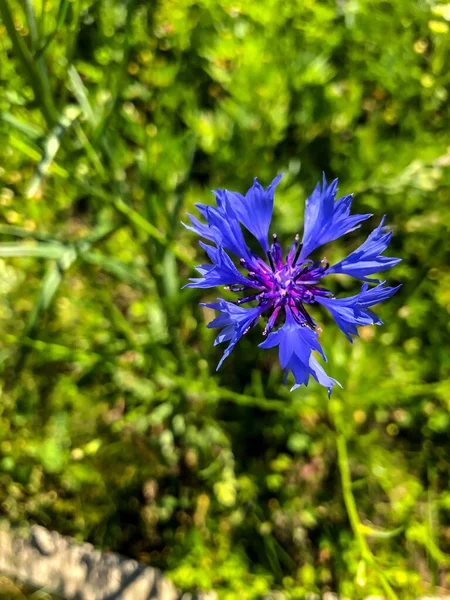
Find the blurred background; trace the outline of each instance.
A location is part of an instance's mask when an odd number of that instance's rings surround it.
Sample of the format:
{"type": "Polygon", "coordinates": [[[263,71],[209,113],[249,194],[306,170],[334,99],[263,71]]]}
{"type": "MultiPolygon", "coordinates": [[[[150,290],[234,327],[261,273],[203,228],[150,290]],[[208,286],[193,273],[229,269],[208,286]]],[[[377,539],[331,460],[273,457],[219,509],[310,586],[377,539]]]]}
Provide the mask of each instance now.
{"type": "MultiPolygon", "coordinates": [[[[184,591],[215,590],[220,599],[315,598],[330,590],[353,600],[372,596],[411,599],[450,590],[450,368],[449,323],[450,303],[450,118],[449,97],[450,4],[431,0],[302,0],[200,0],[20,0],[2,0],[0,19],[0,515],[14,525],[36,523],[160,568],[184,591]],[[321,341],[329,360],[327,371],[344,385],[328,401],[325,390],[314,382],[291,393],[283,386],[276,351],[259,351],[260,328],[245,336],[218,374],[214,371],[222,350],[213,346],[214,333],[204,327],[213,315],[197,303],[216,298],[217,290],[180,290],[204,257],[195,237],[179,223],[196,202],[212,203],[211,188],[224,187],[245,192],[256,175],[265,186],[282,170],[285,174],[276,194],[273,228],[286,245],[302,228],[304,201],[323,172],[340,180],[340,194],[355,192],[353,212],[376,214],[362,229],[325,248],[330,263],[357,246],[385,214],[395,233],[388,253],[404,259],[388,276],[390,284],[404,283],[399,293],[376,310],[386,325],[362,330],[352,346],[325,312],[314,312],[322,327],[321,341]],[[355,527],[354,500],[362,527],[355,527]],[[396,596],[389,596],[381,572],[396,596]],[[339,462],[335,439],[341,439],[339,462]]],[[[349,296],[360,287],[344,277],[335,282],[335,291],[349,296]]]]}

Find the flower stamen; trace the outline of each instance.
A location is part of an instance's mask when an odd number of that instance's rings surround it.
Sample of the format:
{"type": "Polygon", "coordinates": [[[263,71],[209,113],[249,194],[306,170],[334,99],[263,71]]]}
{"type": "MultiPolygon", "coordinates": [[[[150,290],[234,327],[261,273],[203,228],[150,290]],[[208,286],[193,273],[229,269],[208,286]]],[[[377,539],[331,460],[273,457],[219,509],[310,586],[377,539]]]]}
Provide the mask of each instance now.
{"type": "Polygon", "coordinates": [[[276,306],[272,314],[269,318],[263,333],[264,336],[271,332],[275,324],[278,315],[282,307],[281,304],[277,306],[276,306]]]}
{"type": "Polygon", "coordinates": [[[271,250],[269,249],[267,253],[268,258],[269,262],[272,272],[274,272],[276,271],[273,259],[271,250]]]}

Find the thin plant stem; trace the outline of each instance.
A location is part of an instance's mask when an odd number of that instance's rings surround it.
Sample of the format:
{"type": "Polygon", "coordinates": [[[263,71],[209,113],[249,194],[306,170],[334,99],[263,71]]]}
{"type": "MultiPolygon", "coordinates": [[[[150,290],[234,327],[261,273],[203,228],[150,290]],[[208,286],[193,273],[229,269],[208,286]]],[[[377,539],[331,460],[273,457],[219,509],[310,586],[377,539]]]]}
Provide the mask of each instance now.
{"type": "Polygon", "coordinates": [[[351,526],[360,550],[361,556],[375,571],[387,597],[391,600],[399,600],[397,595],[391,586],[381,568],[377,565],[376,560],[368,544],[363,531],[363,526],[360,520],[354,495],[353,495],[347,448],[345,437],[342,433],[338,433],[336,441],[338,456],[338,463],[345,505],[351,526]]]}

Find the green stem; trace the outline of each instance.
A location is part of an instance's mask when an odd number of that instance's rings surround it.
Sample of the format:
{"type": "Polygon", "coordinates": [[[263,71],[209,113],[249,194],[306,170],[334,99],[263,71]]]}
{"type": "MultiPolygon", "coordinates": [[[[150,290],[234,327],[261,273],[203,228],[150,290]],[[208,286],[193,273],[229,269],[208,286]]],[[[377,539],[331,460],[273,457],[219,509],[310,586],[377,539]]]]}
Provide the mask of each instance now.
{"type": "MultiPolygon", "coordinates": [[[[288,409],[285,400],[269,399],[252,395],[238,393],[228,389],[219,387],[206,387],[206,383],[204,389],[210,399],[219,400],[230,401],[238,405],[245,406],[256,407],[263,410],[286,413],[288,409]]],[[[173,375],[172,377],[181,387],[188,388],[192,383],[189,379],[180,375],[173,375]]]]}
{"type": "Polygon", "coordinates": [[[398,600],[398,597],[392,588],[382,570],[377,564],[374,556],[368,544],[363,531],[363,526],[360,520],[353,492],[345,437],[342,433],[338,433],[337,438],[338,463],[345,505],[351,526],[360,550],[362,558],[374,569],[387,596],[391,600],[398,600]]]}

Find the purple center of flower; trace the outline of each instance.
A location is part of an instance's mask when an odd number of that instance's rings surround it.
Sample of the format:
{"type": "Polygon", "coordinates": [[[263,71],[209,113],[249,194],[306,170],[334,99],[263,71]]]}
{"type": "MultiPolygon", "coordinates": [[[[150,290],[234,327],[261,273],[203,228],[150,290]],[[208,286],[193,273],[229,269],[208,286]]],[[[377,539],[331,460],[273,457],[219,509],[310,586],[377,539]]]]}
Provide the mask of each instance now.
{"type": "MultiPolygon", "coordinates": [[[[301,325],[317,329],[317,325],[305,309],[304,304],[312,304],[317,296],[328,297],[333,297],[330,291],[318,286],[319,281],[325,274],[329,266],[327,261],[324,257],[319,263],[311,260],[299,261],[302,246],[297,235],[291,249],[287,248],[285,260],[283,260],[283,252],[275,233],[274,240],[267,254],[269,265],[257,256],[250,262],[242,258],[240,260],[241,266],[248,271],[248,277],[255,285],[253,289],[259,290],[258,293],[241,298],[235,302],[240,305],[256,300],[263,310],[274,308],[262,335],[267,335],[273,328],[282,308],[288,306],[296,321],[301,325]]],[[[248,288],[244,286],[231,285],[226,287],[234,292],[240,292],[248,288]]]]}

